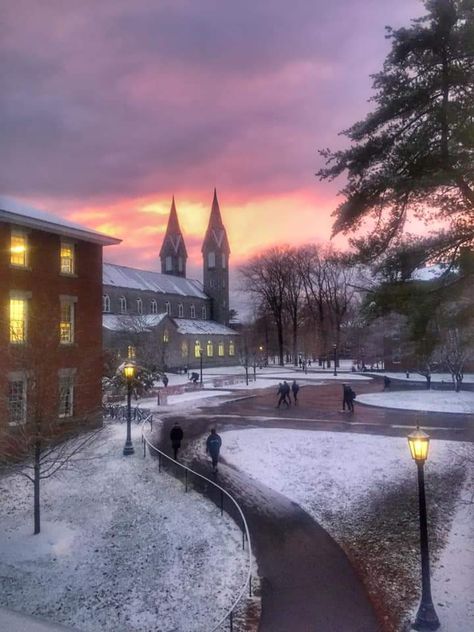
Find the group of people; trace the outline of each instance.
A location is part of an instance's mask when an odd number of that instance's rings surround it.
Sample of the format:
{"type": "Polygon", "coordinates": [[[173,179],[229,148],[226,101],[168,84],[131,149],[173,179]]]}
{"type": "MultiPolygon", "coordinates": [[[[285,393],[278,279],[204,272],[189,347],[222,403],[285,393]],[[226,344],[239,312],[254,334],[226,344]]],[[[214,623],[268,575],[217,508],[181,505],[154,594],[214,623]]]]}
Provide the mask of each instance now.
{"type": "Polygon", "coordinates": [[[298,393],[300,388],[295,379],[291,386],[285,381],[279,384],[277,393],[278,399],[277,408],[280,408],[281,404],[284,403],[288,409],[291,404],[291,393],[293,394],[294,404],[297,405],[298,401],[298,393]]]}
{"type": "MultiPolygon", "coordinates": [[[[222,443],[222,439],[217,433],[215,428],[212,428],[206,442],[206,453],[210,456],[212,464],[212,469],[215,474],[217,472],[217,468],[220,450],[222,443]]],[[[178,453],[181,447],[181,443],[184,437],[184,433],[178,422],[175,422],[170,432],[170,437],[174,458],[174,460],[178,461],[178,453]]]]}

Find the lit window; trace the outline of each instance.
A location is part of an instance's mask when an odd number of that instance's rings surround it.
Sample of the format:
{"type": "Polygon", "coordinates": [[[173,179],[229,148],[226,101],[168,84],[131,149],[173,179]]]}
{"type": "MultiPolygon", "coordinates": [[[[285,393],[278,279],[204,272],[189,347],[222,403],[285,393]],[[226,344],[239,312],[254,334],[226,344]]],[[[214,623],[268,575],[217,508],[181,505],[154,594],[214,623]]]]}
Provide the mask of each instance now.
{"type": "Polygon", "coordinates": [[[59,410],[58,415],[62,418],[69,417],[73,416],[74,383],[73,376],[68,376],[66,377],[59,377],[59,410]]]}
{"type": "Polygon", "coordinates": [[[218,355],[222,357],[223,355],[224,357],[224,344],[223,342],[219,342],[218,345],[218,355]]]}
{"type": "Polygon", "coordinates": [[[152,299],[150,304],[150,308],[151,314],[157,314],[157,304],[156,300],[152,299]]]}
{"type": "Polygon", "coordinates": [[[136,350],[134,346],[132,345],[128,345],[127,352],[127,356],[129,360],[132,360],[136,358],[136,350]]]}
{"type": "Polygon", "coordinates": [[[203,306],[201,311],[202,317],[202,319],[206,319],[206,308],[207,307],[203,306]]]}
{"type": "Polygon", "coordinates": [[[179,317],[183,317],[184,309],[182,304],[179,304],[178,307],[178,315],[179,317]]]}
{"type": "Polygon", "coordinates": [[[18,230],[13,230],[11,233],[10,260],[10,263],[15,266],[23,267],[27,267],[28,262],[27,258],[28,250],[27,234],[23,232],[18,230]]]}
{"type": "Polygon", "coordinates": [[[9,381],[9,421],[10,425],[15,425],[24,424],[26,421],[26,379],[16,379],[9,381]]]}
{"type": "Polygon", "coordinates": [[[126,314],[127,312],[127,301],[125,297],[123,296],[121,297],[120,298],[120,313],[122,314],[126,314]]]}
{"type": "Polygon", "coordinates": [[[74,342],[74,301],[67,299],[61,299],[60,308],[60,344],[70,344],[74,342]]]}
{"type": "Polygon", "coordinates": [[[169,343],[169,333],[167,329],[165,329],[163,333],[163,342],[167,343],[168,341],[169,343]]]}
{"type": "Polygon", "coordinates": [[[212,341],[209,340],[207,343],[207,355],[208,357],[212,357],[213,355],[213,345],[212,341]]]}
{"type": "Polygon", "coordinates": [[[188,345],[187,341],[183,341],[181,344],[181,352],[182,358],[187,358],[188,352],[188,345]]]}
{"type": "Polygon", "coordinates": [[[170,272],[168,271],[172,271],[172,257],[170,256],[166,256],[165,261],[165,271],[170,272]]]}
{"type": "Polygon", "coordinates": [[[196,306],[192,305],[190,307],[190,316],[191,318],[195,318],[195,307],[196,306]]]}
{"type": "Polygon", "coordinates": [[[139,298],[137,300],[137,312],[138,314],[142,314],[143,312],[143,307],[142,300],[143,299],[139,298]]]}
{"type": "Polygon", "coordinates": [[[208,268],[215,268],[215,252],[212,251],[208,253],[208,268]]]}
{"type": "Polygon", "coordinates": [[[10,298],[10,343],[24,343],[27,339],[27,303],[26,299],[18,298],[10,298]]]}
{"type": "Polygon", "coordinates": [[[60,270],[62,274],[74,274],[74,245],[70,243],[65,242],[61,242],[60,251],[60,270]]]}
{"type": "Polygon", "coordinates": [[[106,313],[110,312],[110,297],[107,295],[103,295],[103,312],[106,313]]]}
{"type": "Polygon", "coordinates": [[[235,354],[235,347],[233,341],[230,341],[229,344],[229,356],[234,356],[235,354]]]}
{"type": "Polygon", "coordinates": [[[201,354],[201,347],[200,342],[196,340],[194,346],[194,354],[196,358],[199,358],[201,354]]]}
{"type": "Polygon", "coordinates": [[[166,313],[169,315],[171,315],[171,304],[168,302],[166,302],[165,305],[166,313]]]}

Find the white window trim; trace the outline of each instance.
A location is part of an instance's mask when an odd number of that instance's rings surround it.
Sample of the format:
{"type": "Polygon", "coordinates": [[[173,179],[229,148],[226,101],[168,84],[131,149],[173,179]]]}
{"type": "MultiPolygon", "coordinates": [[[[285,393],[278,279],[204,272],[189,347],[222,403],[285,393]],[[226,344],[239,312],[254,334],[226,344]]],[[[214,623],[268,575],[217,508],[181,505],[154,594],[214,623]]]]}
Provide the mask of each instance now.
{"type": "Polygon", "coordinates": [[[140,297],[136,299],[137,309],[137,313],[141,315],[142,313],[143,315],[143,303],[141,298],[140,297]]]}
{"type": "Polygon", "coordinates": [[[167,315],[171,316],[171,304],[170,302],[166,302],[165,304],[165,308],[167,315]]]}
{"type": "Polygon", "coordinates": [[[128,310],[128,305],[127,300],[125,296],[120,296],[119,300],[120,312],[122,314],[126,314],[128,310]]]}
{"type": "Polygon", "coordinates": [[[157,314],[158,312],[157,305],[157,301],[154,299],[152,299],[150,303],[150,310],[151,314],[157,314]]]}
{"type": "MultiPolygon", "coordinates": [[[[32,291],[15,290],[13,289],[9,291],[9,296],[10,300],[17,300],[25,302],[25,312],[24,335],[24,339],[16,341],[11,339],[11,334],[9,331],[9,340],[10,344],[16,345],[20,345],[28,343],[29,327],[29,306],[28,302],[32,297],[32,291]]],[[[9,324],[10,322],[10,314],[9,316],[9,324]]],[[[8,309],[10,310],[10,305],[8,309]]]]}
{"type": "Polygon", "coordinates": [[[76,369],[60,369],[58,372],[58,393],[59,397],[58,402],[58,418],[64,419],[68,419],[74,417],[75,384],[75,379],[76,369]],[[59,412],[61,405],[61,391],[60,384],[61,380],[68,380],[70,388],[70,412],[65,412],[63,413],[59,412]]]}
{"type": "MultiPolygon", "coordinates": [[[[15,382],[21,382],[22,384],[23,391],[22,395],[23,399],[22,420],[19,422],[10,420],[10,411],[8,411],[9,420],[8,425],[12,427],[16,427],[21,426],[25,424],[27,419],[27,386],[28,376],[25,372],[21,371],[17,371],[8,373],[7,380],[8,388],[10,387],[10,383],[15,382]]],[[[8,405],[10,405],[10,401],[8,399],[8,405]]]]}
{"type": "Polygon", "coordinates": [[[110,313],[111,306],[110,297],[108,294],[104,294],[106,295],[103,295],[103,313],[110,313]]]}
{"type": "Polygon", "coordinates": [[[23,264],[13,263],[11,260],[11,253],[10,256],[9,263],[11,267],[19,269],[29,269],[30,258],[29,247],[29,242],[28,231],[21,227],[12,226],[10,236],[10,249],[11,247],[11,240],[14,234],[23,237],[25,240],[25,263],[23,264]]]}
{"type": "Polygon", "coordinates": [[[196,318],[195,310],[195,306],[193,303],[190,307],[190,318],[194,319],[195,318],[196,318]]]}
{"type": "Polygon", "coordinates": [[[179,304],[178,307],[178,317],[183,317],[184,313],[184,309],[183,304],[179,304]]]}
{"type": "Polygon", "coordinates": [[[206,320],[207,316],[207,311],[205,306],[202,306],[201,311],[201,316],[203,320],[206,320]]]}
{"type": "Polygon", "coordinates": [[[75,305],[78,301],[78,298],[75,296],[64,295],[60,295],[60,311],[63,304],[68,304],[71,308],[70,312],[71,316],[71,322],[70,320],[71,328],[71,333],[70,340],[66,341],[61,341],[61,331],[60,334],[60,346],[66,346],[74,344],[75,340],[75,335],[76,313],[75,305]]]}
{"type": "Polygon", "coordinates": [[[64,276],[76,276],[76,263],[75,248],[75,244],[72,240],[60,239],[60,274],[64,276]],[[71,263],[72,271],[63,271],[61,267],[62,263],[61,250],[63,246],[67,246],[71,248],[72,254],[72,259],[71,263]]]}

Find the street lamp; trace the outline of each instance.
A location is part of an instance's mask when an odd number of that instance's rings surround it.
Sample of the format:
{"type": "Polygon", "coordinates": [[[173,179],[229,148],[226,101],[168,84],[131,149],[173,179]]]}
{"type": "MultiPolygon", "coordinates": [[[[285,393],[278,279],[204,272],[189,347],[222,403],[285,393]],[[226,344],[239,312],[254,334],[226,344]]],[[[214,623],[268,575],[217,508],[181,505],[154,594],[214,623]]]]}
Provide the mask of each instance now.
{"type": "Polygon", "coordinates": [[[337,375],[337,344],[333,344],[334,363],[334,372],[333,374],[335,378],[337,375]]]}
{"type": "Polygon", "coordinates": [[[127,432],[126,441],[123,450],[123,455],[129,455],[134,453],[134,448],[132,444],[131,437],[131,403],[132,383],[135,376],[136,368],[135,364],[131,362],[127,362],[123,367],[123,373],[127,383],[127,432]]]}
{"type": "Polygon", "coordinates": [[[422,582],[422,592],[420,605],[416,617],[415,622],[412,627],[417,630],[435,630],[439,628],[440,623],[433,604],[431,594],[428,538],[427,525],[426,503],[424,479],[424,464],[428,456],[430,436],[418,428],[407,436],[411,455],[417,464],[418,472],[419,505],[420,525],[420,538],[421,560],[422,582]]]}

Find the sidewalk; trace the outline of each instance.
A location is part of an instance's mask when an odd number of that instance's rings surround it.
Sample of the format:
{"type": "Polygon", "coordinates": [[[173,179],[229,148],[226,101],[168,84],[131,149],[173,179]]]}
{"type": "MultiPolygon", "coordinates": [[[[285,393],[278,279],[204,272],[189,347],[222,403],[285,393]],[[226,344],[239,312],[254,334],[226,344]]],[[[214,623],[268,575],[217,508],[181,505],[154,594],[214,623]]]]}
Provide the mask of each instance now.
{"type": "Polygon", "coordinates": [[[15,612],[6,608],[0,607],[0,630],[11,632],[72,632],[73,628],[67,628],[40,618],[30,616],[15,612]]]}

